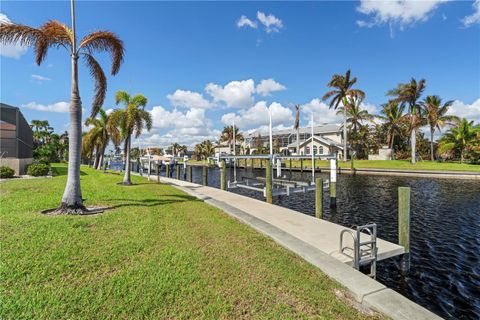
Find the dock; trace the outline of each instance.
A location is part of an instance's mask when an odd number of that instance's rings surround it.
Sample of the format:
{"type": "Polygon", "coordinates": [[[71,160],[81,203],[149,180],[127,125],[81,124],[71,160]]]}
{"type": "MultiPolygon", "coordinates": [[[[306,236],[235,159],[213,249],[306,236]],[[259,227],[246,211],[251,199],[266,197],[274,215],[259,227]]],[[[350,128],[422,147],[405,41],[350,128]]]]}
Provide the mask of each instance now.
{"type": "MultiPolygon", "coordinates": [[[[342,254],[339,250],[340,233],[347,228],[343,226],[321,219],[316,218],[281,206],[273,205],[245,196],[211,187],[199,185],[185,181],[162,177],[161,181],[174,185],[191,194],[201,199],[208,199],[219,203],[223,203],[250,216],[260,220],[312,246],[322,252],[348,265],[353,265],[353,257],[346,252],[342,254]]],[[[377,238],[377,261],[404,254],[404,248],[400,245],[377,238]]],[[[348,236],[344,236],[344,245],[353,249],[353,239],[348,236]]],[[[365,241],[369,238],[366,234],[362,234],[361,241],[365,241]]]]}

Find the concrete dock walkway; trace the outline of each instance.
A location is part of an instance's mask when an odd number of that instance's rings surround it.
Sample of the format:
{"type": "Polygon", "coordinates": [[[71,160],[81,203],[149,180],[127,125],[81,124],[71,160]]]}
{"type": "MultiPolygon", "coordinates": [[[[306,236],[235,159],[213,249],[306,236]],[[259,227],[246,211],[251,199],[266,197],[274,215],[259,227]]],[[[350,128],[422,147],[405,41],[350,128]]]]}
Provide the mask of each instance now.
{"type": "MultiPolygon", "coordinates": [[[[180,180],[166,178],[162,177],[162,181],[181,187],[187,191],[193,192],[204,199],[210,199],[222,202],[227,204],[269,224],[311,245],[317,249],[346,264],[353,265],[353,258],[339,252],[339,241],[341,231],[347,228],[337,224],[321,219],[316,218],[290,209],[268,203],[230,192],[211,187],[204,186],[180,180]]],[[[403,254],[405,249],[402,246],[377,238],[377,246],[378,250],[377,257],[378,261],[403,254]]],[[[344,245],[353,248],[353,238],[347,234],[344,237],[344,245]]],[[[367,241],[369,236],[362,234],[361,241],[367,241]]]]}
{"type": "MultiPolygon", "coordinates": [[[[169,178],[161,177],[161,182],[169,184],[207,203],[220,209],[232,217],[239,220],[271,238],[280,245],[300,256],[346,288],[354,299],[364,306],[382,313],[392,319],[413,320],[442,319],[431,312],[348,265],[352,259],[340,254],[338,250],[340,230],[346,229],[344,227],[288,209],[236,194],[218,189],[169,178]]],[[[403,253],[403,247],[377,238],[377,243],[379,250],[378,259],[384,259],[403,253]]],[[[151,180],[156,180],[156,176],[151,176],[151,180]]]]}

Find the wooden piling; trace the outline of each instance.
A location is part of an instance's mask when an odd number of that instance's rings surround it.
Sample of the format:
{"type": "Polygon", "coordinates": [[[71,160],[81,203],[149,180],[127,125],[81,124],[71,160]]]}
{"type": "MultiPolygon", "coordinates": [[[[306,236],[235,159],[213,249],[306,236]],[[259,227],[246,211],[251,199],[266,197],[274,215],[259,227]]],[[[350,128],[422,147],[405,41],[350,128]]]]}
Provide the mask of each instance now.
{"type": "Polygon", "coordinates": [[[292,173],[292,160],[290,157],[289,162],[289,167],[290,177],[292,173]]]}
{"type": "Polygon", "coordinates": [[[176,179],[179,180],[180,180],[180,170],[181,168],[179,164],[177,162],[176,169],[176,179]]]}
{"type": "Polygon", "coordinates": [[[315,216],[320,219],[322,218],[323,212],[323,179],[321,178],[316,178],[315,181],[315,187],[316,185],[315,192],[315,216]]]}
{"type": "Polygon", "coordinates": [[[208,168],[207,166],[203,166],[203,173],[202,178],[203,176],[202,183],[203,181],[203,186],[207,186],[208,182],[207,184],[208,176],[208,168]]]}
{"type": "Polygon", "coordinates": [[[398,232],[399,244],[404,247],[405,253],[402,258],[401,265],[402,272],[405,273],[409,271],[410,267],[410,195],[411,191],[409,187],[398,187],[398,232]]]}
{"type": "Polygon", "coordinates": [[[221,190],[226,190],[226,165],[225,160],[221,160],[220,165],[221,180],[220,183],[221,190]]]}
{"type": "Polygon", "coordinates": [[[303,175],[303,158],[300,159],[301,174],[303,175]]]}
{"type": "Polygon", "coordinates": [[[157,173],[156,171],[157,175],[157,183],[160,183],[160,163],[157,163],[157,173]]]}
{"type": "Polygon", "coordinates": [[[272,197],[272,165],[270,159],[268,159],[266,163],[266,185],[265,192],[266,202],[271,204],[273,200],[272,197]]]}
{"type": "Polygon", "coordinates": [[[170,164],[166,164],[166,177],[170,178],[170,164]]]}
{"type": "Polygon", "coordinates": [[[192,176],[193,171],[193,167],[191,165],[189,166],[188,167],[188,176],[189,182],[193,182],[193,174],[192,176]]]}

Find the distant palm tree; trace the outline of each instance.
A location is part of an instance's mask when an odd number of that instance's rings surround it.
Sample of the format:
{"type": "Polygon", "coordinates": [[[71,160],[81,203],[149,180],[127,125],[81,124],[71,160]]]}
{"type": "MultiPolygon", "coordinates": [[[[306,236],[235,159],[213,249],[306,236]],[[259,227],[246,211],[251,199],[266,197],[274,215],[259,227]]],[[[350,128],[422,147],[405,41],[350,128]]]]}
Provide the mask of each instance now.
{"type": "Polygon", "coordinates": [[[213,143],[209,140],[206,140],[201,143],[199,148],[200,150],[200,154],[206,159],[212,155],[214,154],[214,147],[213,143]]]}
{"type": "MultiPolygon", "coordinates": [[[[350,74],[350,70],[347,70],[345,75],[334,74],[329,82],[327,86],[335,89],[329,91],[323,96],[322,100],[326,101],[331,98],[331,100],[329,104],[330,108],[337,109],[341,102],[345,106],[347,105],[348,101],[347,102],[348,97],[363,100],[366,94],[361,90],[351,88],[357,81],[356,77],[351,78],[350,74]]],[[[344,109],[344,125],[343,127],[344,139],[343,162],[347,161],[347,133],[346,122],[347,120],[346,109],[344,109]]]]}
{"type": "Polygon", "coordinates": [[[99,111],[99,117],[95,118],[89,118],[86,120],[85,125],[94,127],[90,130],[85,137],[86,141],[86,146],[90,148],[96,148],[96,153],[97,155],[94,167],[100,171],[103,161],[105,150],[111,140],[116,147],[121,141],[121,136],[118,127],[113,124],[109,115],[101,108],[99,111]]]}
{"type": "Polygon", "coordinates": [[[230,150],[232,151],[233,149],[232,144],[233,146],[234,135],[235,137],[236,142],[244,141],[243,140],[244,138],[242,133],[239,132],[239,129],[236,125],[234,130],[233,126],[225,126],[221,134],[220,138],[220,142],[226,142],[228,145],[230,150]]]}
{"type": "Polygon", "coordinates": [[[395,101],[396,101],[402,104],[408,104],[409,109],[410,121],[410,128],[411,136],[410,140],[411,148],[411,161],[413,164],[416,163],[416,138],[417,130],[421,122],[420,113],[418,112],[421,108],[421,106],[418,102],[422,94],[426,87],[426,80],[422,79],[417,82],[413,77],[409,83],[400,83],[396,88],[389,91],[387,95],[395,97],[395,101]]]}
{"type": "Polygon", "coordinates": [[[470,148],[473,148],[475,143],[478,143],[477,139],[480,132],[480,126],[474,126],[474,122],[463,118],[459,122],[457,127],[452,128],[440,139],[439,144],[438,152],[440,153],[451,152],[455,153],[456,152],[460,153],[460,159],[462,163],[464,162],[466,153],[470,148]]]}
{"type": "MultiPolygon", "coordinates": [[[[361,100],[354,98],[349,98],[346,106],[347,124],[350,124],[354,133],[356,133],[358,129],[364,121],[369,121],[373,120],[374,116],[370,114],[367,110],[361,108],[361,100]]],[[[345,114],[345,108],[346,107],[342,106],[337,109],[337,115],[341,114],[345,114]]]]}
{"type": "Polygon", "coordinates": [[[382,110],[381,112],[385,115],[377,115],[376,117],[380,119],[384,120],[384,126],[387,131],[387,143],[392,150],[394,146],[395,135],[401,135],[403,125],[406,123],[407,119],[403,112],[404,112],[405,106],[396,101],[391,100],[387,103],[382,105],[382,110]]]}
{"type": "Polygon", "coordinates": [[[171,147],[173,157],[178,156],[178,152],[180,151],[181,145],[175,142],[176,143],[173,143],[171,147]]]}
{"type": "Polygon", "coordinates": [[[69,161],[67,181],[62,199],[61,210],[66,213],[81,213],[85,211],[83,204],[80,182],[80,170],[82,139],[82,109],[78,85],[78,58],[82,56],[96,82],[95,91],[91,113],[92,117],[96,115],[104,100],[106,92],[106,77],[100,65],[95,59],[92,54],[96,52],[109,52],[112,59],[112,75],[117,74],[123,59],[124,50],[122,41],[113,33],[106,31],[98,31],[90,33],[77,43],[75,24],[74,1],[71,0],[71,13],[72,23],[71,28],[57,21],[48,21],[39,28],[33,28],[25,25],[9,23],[1,23],[0,28],[0,43],[7,44],[17,44],[34,47],[36,58],[36,62],[39,66],[45,58],[49,48],[53,47],[66,49],[71,58],[71,72],[70,125],[69,161]]]}
{"type": "Polygon", "coordinates": [[[118,109],[112,112],[111,117],[111,124],[120,128],[121,136],[124,141],[124,149],[126,165],[125,170],[125,175],[123,181],[123,185],[131,185],[130,170],[130,159],[131,137],[135,133],[135,137],[139,137],[145,127],[150,131],[152,124],[152,118],[150,113],[144,109],[147,103],[147,98],[140,94],[138,94],[132,97],[126,91],[119,91],[116,93],[115,100],[117,105],[121,103],[125,106],[125,110],[118,109]]]}
{"type": "Polygon", "coordinates": [[[442,104],[442,100],[439,96],[436,95],[432,96],[427,96],[422,103],[422,107],[423,115],[429,125],[431,134],[430,141],[431,161],[434,161],[434,134],[436,129],[440,130],[446,125],[452,125],[456,123],[460,122],[460,120],[457,116],[451,115],[446,115],[450,106],[453,104],[453,101],[448,101],[442,104]]]}

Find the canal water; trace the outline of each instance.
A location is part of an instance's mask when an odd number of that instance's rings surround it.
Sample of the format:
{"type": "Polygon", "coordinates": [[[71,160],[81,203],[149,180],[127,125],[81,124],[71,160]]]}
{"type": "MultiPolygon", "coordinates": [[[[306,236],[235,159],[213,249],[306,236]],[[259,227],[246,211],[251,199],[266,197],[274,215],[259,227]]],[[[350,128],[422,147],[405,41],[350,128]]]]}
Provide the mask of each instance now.
{"type": "MultiPolygon", "coordinates": [[[[349,227],[373,222],[377,224],[379,238],[398,243],[398,222],[397,197],[398,187],[402,186],[411,187],[411,271],[403,277],[398,267],[399,257],[380,261],[377,265],[377,280],[442,317],[449,319],[480,319],[480,181],[469,180],[358,175],[342,174],[337,177],[337,209],[330,209],[328,190],[324,194],[324,219],[349,227]]],[[[284,196],[274,197],[273,203],[310,215],[314,215],[315,206],[314,191],[284,196]]],[[[216,168],[210,168],[208,174],[208,186],[220,188],[220,171],[216,168]]],[[[245,177],[264,177],[264,170],[254,170],[237,169],[237,181],[245,177]]],[[[294,180],[311,181],[311,173],[293,172],[291,177],[287,169],[281,173],[294,180]]],[[[258,199],[264,200],[263,193],[237,188],[230,191],[258,199]]],[[[202,184],[202,167],[193,167],[193,182],[202,184]]],[[[233,181],[233,169],[228,169],[227,175],[233,181]]],[[[329,179],[327,174],[319,174],[325,180],[329,179]]]]}

